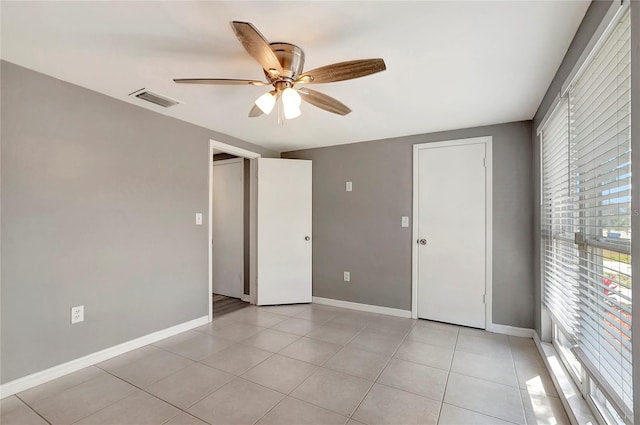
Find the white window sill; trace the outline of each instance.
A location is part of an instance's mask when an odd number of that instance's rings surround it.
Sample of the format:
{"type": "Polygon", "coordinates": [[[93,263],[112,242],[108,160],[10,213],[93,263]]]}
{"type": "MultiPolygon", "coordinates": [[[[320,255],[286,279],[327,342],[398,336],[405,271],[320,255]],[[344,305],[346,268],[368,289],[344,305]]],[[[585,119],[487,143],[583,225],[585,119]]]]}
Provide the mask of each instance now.
{"type": "Polygon", "coordinates": [[[570,420],[573,425],[600,425],[593,415],[587,403],[566,370],[560,360],[555,348],[552,344],[540,341],[537,333],[534,333],[534,341],[543,360],[549,372],[564,407],[570,420]]]}

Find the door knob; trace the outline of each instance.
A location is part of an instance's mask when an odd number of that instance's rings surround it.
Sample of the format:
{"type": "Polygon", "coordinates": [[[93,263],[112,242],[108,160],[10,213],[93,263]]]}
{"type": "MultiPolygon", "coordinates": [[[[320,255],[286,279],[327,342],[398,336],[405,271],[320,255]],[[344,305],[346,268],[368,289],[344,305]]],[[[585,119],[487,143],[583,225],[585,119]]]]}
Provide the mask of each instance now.
{"type": "Polygon", "coordinates": [[[311,237],[310,239],[310,236],[305,236],[305,241],[310,241],[311,237]]]}
{"type": "Polygon", "coordinates": [[[418,242],[420,245],[425,245],[427,244],[427,240],[423,238],[421,239],[419,239],[418,242]]]}

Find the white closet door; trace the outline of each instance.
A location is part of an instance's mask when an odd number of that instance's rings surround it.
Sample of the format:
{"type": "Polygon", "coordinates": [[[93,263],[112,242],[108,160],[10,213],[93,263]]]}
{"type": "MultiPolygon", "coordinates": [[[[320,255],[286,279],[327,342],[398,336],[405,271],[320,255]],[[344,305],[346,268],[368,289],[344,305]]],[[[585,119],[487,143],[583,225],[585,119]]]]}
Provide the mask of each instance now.
{"type": "Polygon", "coordinates": [[[413,243],[418,243],[418,317],[433,320],[485,329],[485,307],[484,298],[486,287],[485,283],[486,251],[486,192],[485,143],[447,145],[439,144],[435,147],[426,147],[418,150],[418,213],[417,222],[419,239],[413,243]]]}
{"type": "Polygon", "coordinates": [[[258,162],[258,284],[257,305],[264,305],[300,303],[310,303],[312,298],[312,161],[303,160],[260,158],[258,162]]]}

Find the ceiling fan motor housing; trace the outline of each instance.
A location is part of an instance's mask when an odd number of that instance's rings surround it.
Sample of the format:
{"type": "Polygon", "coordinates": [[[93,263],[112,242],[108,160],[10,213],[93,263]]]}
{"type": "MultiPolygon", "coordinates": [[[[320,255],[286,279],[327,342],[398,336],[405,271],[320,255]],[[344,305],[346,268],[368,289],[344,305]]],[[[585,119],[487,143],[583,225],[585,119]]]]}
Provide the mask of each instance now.
{"type": "Polygon", "coordinates": [[[265,69],[265,74],[269,80],[273,83],[279,80],[291,81],[296,79],[303,71],[305,54],[303,50],[297,46],[289,43],[277,42],[269,44],[271,48],[280,63],[283,70],[282,74],[278,75],[270,75],[265,69]]]}

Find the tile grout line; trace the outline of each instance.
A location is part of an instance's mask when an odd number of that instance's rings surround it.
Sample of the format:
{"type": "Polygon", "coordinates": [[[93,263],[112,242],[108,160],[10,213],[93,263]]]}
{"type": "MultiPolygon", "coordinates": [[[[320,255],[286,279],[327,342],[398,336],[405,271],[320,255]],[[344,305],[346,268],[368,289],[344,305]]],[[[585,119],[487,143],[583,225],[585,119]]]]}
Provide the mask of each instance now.
{"type": "MultiPolygon", "coordinates": [[[[517,425],[517,423],[512,422],[508,420],[501,418],[482,412],[468,408],[449,403],[446,404],[465,410],[476,413],[502,421],[517,425]]],[[[524,420],[525,418],[524,424],[528,423],[524,409],[521,396],[521,388],[517,387],[514,387],[508,386],[517,390],[520,397],[521,403],[523,410],[524,420]]],[[[462,376],[467,376],[472,378],[481,380],[489,382],[495,384],[507,386],[507,385],[497,383],[485,379],[467,375],[462,374],[455,372],[449,372],[451,373],[455,373],[462,376]]],[[[513,357],[511,350],[511,345],[509,341],[510,354],[512,355],[512,362],[514,362],[513,357]]],[[[516,372],[516,380],[517,378],[517,370],[516,372]]],[[[444,399],[442,404],[445,404],[444,399]]],[[[515,370],[515,364],[514,367],[515,370]]],[[[448,378],[447,381],[448,384],[448,378]]]]}
{"type": "Polygon", "coordinates": [[[385,365],[378,374],[370,387],[357,405],[353,410],[347,418],[352,419],[354,415],[360,407],[361,405],[377,382],[377,380],[386,368],[391,360],[395,355],[410,333],[414,328],[417,322],[413,322],[411,326],[385,364],[385,365]]]}
{"type": "MultiPolygon", "coordinates": [[[[76,387],[92,380],[106,373],[106,371],[95,364],[82,369],[81,370],[93,367],[99,369],[102,373],[98,375],[80,382],[65,389],[58,393],[62,393],[70,390],[76,387]]],[[[29,402],[20,397],[21,393],[28,391],[32,388],[25,390],[15,394],[13,394],[32,410],[37,414],[42,417],[29,402]]],[[[33,401],[32,403],[37,403],[48,399],[54,396],[52,395],[33,401]]],[[[47,423],[51,423],[50,422],[43,417],[47,423]]],[[[43,385],[47,383],[47,382],[40,384],[43,385]]],[[[33,387],[33,388],[37,388],[39,386],[33,387]]]]}
{"type": "MultiPolygon", "coordinates": [[[[280,393],[285,395],[284,397],[263,415],[254,422],[254,424],[258,422],[279,405],[288,397],[290,397],[294,399],[314,406],[335,414],[342,416],[340,413],[333,411],[322,406],[319,406],[308,401],[300,399],[292,395],[291,394],[308,379],[312,376],[316,374],[320,369],[324,369],[331,370],[323,366],[329,361],[329,360],[343,349],[358,335],[368,326],[365,326],[354,335],[340,350],[326,360],[320,365],[315,364],[307,362],[284,355],[281,356],[302,362],[313,366],[318,369],[307,377],[299,384],[294,387],[288,394],[280,393]]],[[[289,344],[281,349],[282,350],[303,338],[305,338],[307,334],[314,330],[311,330],[302,336],[298,335],[298,339],[289,344]]],[[[247,381],[263,387],[274,391],[279,392],[279,391],[273,389],[246,379],[239,376],[236,377],[243,379],[247,381]]],[[[334,318],[329,319],[322,324],[318,324],[318,326],[325,326],[323,325],[334,318]]],[[[322,342],[329,342],[308,337],[307,338],[322,342]]],[[[347,416],[345,423],[350,419],[350,416],[347,416]]],[[[279,352],[275,352],[271,357],[274,355],[279,354],[279,352]]],[[[340,344],[331,343],[337,345],[342,345],[340,344]]],[[[333,328],[336,329],[342,329],[340,328],[333,328]]],[[[305,319],[299,319],[302,320],[307,320],[305,319]]],[[[263,362],[267,360],[266,358],[263,362]]],[[[272,325],[276,326],[277,324],[272,325]]],[[[257,367],[257,365],[253,367],[257,367]]]]}
{"type": "MultiPolygon", "coordinates": [[[[327,362],[341,351],[361,333],[370,325],[366,325],[361,329],[337,352],[326,360],[320,365],[313,365],[318,367],[317,371],[313,373],[294,388],[287,396],[308,404],[315,406],[333,413],[343,416],[343,414],[326,408],[313,403],[307,400],[302,400],[291,394],[312,376],[324,369],[328,371],[340,373],[363,380],[368,381],[372,383],[369,389],[352,412],[346,416],[347,422],[348,422],[371,389],[376,382],[356,376],[350,374],[345,372],[337,371],[324,367],[327,362]]],[[[414,325],[411,326],[387,362],[388,363],[404,340],[408,335],[414,325]]],[[[385,364],[380,373],[386,368],[386,364],[385,364]]],[[[316,340],[322,342],[326,342],[328,341],[316,340]]],[[[341,345],[340,343],[335,345],[341,345]]]]}
{"type": "MultiPolygon", "coordinates": [[[[83,384],[92,380],[103,376],[108,374],[117,379],[135,387],[135,386],[126,381],[119,377],[115,376],[107,371],[96,365],[92,365],[102,370],[104,374],[99,375],[89,380],[83,382],[77,385],[75,385],[61,392],[62,393],[66,392],[83,384]]],[[[123,400],[130,395],[125,395],[127,396],[122,397],[95,411],[78,419],[69,425],[72,425],[94,414],[123,400]]],[[[51,423],[36,411],[35,407],[33,407],[20,398],[21,402],[22,401],[29,407],[36,412],[40,416],[44,418],[47,423],[51,423]]],[[[48,399],[54,396],[44,398],[43,400],[48,399]]],[[[19,398],[17,394],[15,396],[19,398]]]]}
{"type": "Polygon", "coordinates": [[[447,372],[447,378],[444,386],[442,395],[442,399],[438,413],[438,417],[435,424],[439,424],[441,416],[443,406],[445,403],[445,397],[449,381],[452,371],[451,371],[455,357],[456,351],[458,345],[458,341],[460,336],[460,330],[459,328],[456,337],[456,341],[453,348],[453,351],[450,366],[449,364],[449,369],[447,372]]]}
{"type": "MultiPolygon", "coordinates": [[[[162,399],[155,395],[147,391],[143,388],[107,371],[104,371],[113,377],[122,381],[145,393],[164,403],[165,403],[181,411],[181,412],[188,413],[188,412],[181,408],[166,400],[162,399]]],[[[127,396],[93,413],[87,417],[99,412],[116,403],[123,400],[130,396],[127,396]]],[[[156,382],[160,381],[160,379],[148,385],[151,386],[156,382]]],[[[169,420],[180,414],[179,413],[168,419],[169,420]]],[[[178,371],[174,373],[177,373],[185,368],[183,368],[178,371]]]]}
{"type": "Polygon", "coordinates": [[[44,420],[47,424],[51,425],[51,422],[49,421],[37,411],[36,411],[34,407],[33,407],[24,400],[17,394],[13,394],[32,411],[38,416],[44,420]]]}
{"type": "MultiPolygon", "coordinates": [[[[395,358],[392,354],[388,361],[376,378],[375,383],[402,391],[438,402],[443,403],[443,400],[439,400],[428,396],[423,395],[407,389],[388,384],[384,384],[377,381],[388,365],[388,362],[394,359],[404,362],[410,363],[415,365],[422,366],[444,372],[450,373],[450,369],[449,370],[427,365],[410,360],[399,358],[395,358]]],[[[489,383],[503,386],[518,390],[522,389],[518,386],[513,386],[479,377],[458,372],[451,371],[451,373],[455,373],[458,375],[480,380],[485,381],[489,383]]],[[[330,370],[346,374],[353,377],[369,380],[360,376],[353,375],[348,372],[329,369],[330,370]]],[[[435,347],[446,348],[429,344],[419,341],[409,339],[409,341],[418,342],[435,347]]],[[[455,356],[455,347],[457,344],[457,338],[456,343],[452,349],[454,351],[453,355],[455,356]]],[[[363,351],[375,354],[379,354],[372,351],[364,350],[363,351]]],[[[447,403],[448,404],[453,406],[462,408],[462,407],[447,403]]],[[[466,351],[461,351],[464,353],[470,353],[466,351]]],[[[463,408],[464,409],[472,411],[471,409],[463,408]]]]}
{"type": "MultiPolygon", "coordinates": [[[[231,373],[235,378],[240,378],[248,382],[250,382],[268,389],[279,392],[279,391],[273,389],[246,379],[240,376],[252,369],[258,366],[272,357],[277,354],[290,359],[303,362],[303,363],[311,365],[318,368],[322,368],[324,366],[311,363],[298,359],[281,354],[279,354],[282,350],[303,338],[305,338],[307,334],[311,332],[311,330],[304,335],[291,334],[283,331],[279,331],[281,332],[296,336],[297,339],[281,349],[280,351],[276,352],[271,352],[267,350],[263,350],[271,353],[271,355],[252,367],[248,370],[239,375],[231,373]]],[[[246,346],[250,345],[243,344],[243,341],[256,335],[263,331],[268,329],[272,329],[271,327],[269,328],[265,328],[257,333],[239,341],[235,341],[229,340],[228,341],[232,342],[232,345],[236,344],[240,344],[246,346]]],[[[214,366],[209,365],[201,362],[203,359],[196,361],[198,363],[226,373],[229,373],[229,372],[219,369],[214,366]]],[[[232,318],[228,318],[238,323],[246,324],[253,326],[260,327],[260,326],[248,323],[240,322],[237,320],[232,318]]],[[[222,386],[202,398],[198,402],[203,400],[205,398],[222,388],[222,386]]],[[[285,398],[287,396],[292,392],[305,381],[309,378],[307,377],[304,381],[293,389],[289,394],[285,394],[285,398]]],[[[294,316],[288,316],[288,318],[297,318],[294,316]]],[[[325,342],[327,341],[317,340],[316,341],[325,342]]],[[[277,323],[272,326],[276,326],[279,324],[277,323]]],[[[207,335],[212,336],[211,334],[206,333],[207,335]]],[[[257,347],[250,346],[256,349],[257,347]]],[[[276,314],[275,312],[270,314],[276,314]]],[[[334,345],[340,345],[339,343],[334,345]]],[[[305,319],[299,319],[302,320],[307,320],[305,319]]],[[[312,337],[308,339],[313,339],[312,337]]],[[[314,374],[313,372],[310,376],[314,374]]],[[[332,319],[328,319],[328,321],[332,319]]],[[[325,361],[323,364],[327,362],[325,361]]]]}
{"type": "MultiPolygon", "coordinates": [[[[225,386],[230,382],[237,378],[240,378],[240,376],[214,367],[212,366],[169,351],[161,347],[154,346],[154,347],[166,352],[192,361],[193,363],[174,372],[149,384],[149,387],[162,380],[181,372],[185,369],[196,364],[211,368],[217,371],[223,372],[233,376],[233,379],[211,392],[207,394],[190,405],[189,408],[196,404],[225,386]]],[[[130,385],[162,402],[167,404],[177,409],[186,414],[197,418],[208,424],[209,422],[168,401],[163,399],[141,387],[118,376],[108,370],[104,369],[100,366],[94,365],[96,367],[115,378],[130,385]]],[[[127,396],[107,406],[78,420],[81,420],[106,408],[130,396],[127,396]]],[[[168,419],[165,423],[172,419],[180,414],[179,413],[173,417],[168,419]]],[[[139,361],[138,359],[131,364],[139,361]]],[[[204,333],[210,336],[212,335],[204,333]]]]}
{"type": "MultiPolygon", "coordinates": [[[[243,374],[258,366],[280,352],[271,352],[267,350],[263,350],[271,353],[271,355],[241,374],[239,375],[234,374],[197,361],[197,363],[204,365],[223,372],[228,373],[234,376],[234,378],[220,387],[204,396],[190,406],[191,407],[203,400],[224,387],[237,378],[245,381],[249,383],[254,384],[269,390],[277,392],[285,396],[253,423],[255,424],[281,403],[289,394],[295,390],[295,388],[288,394],[286,394],[274,389],[252,381],[242,377],[243,374]]],[[[240,344],[246,346],[250,346],[242,343],[242,342],[268,329],[273,330],[272,327],[268,327],[250,336],[239,341],[231,341],[235,344],[240,344]]],[[[297,336],[297,339],[281,349],[280,351],[304,337],[299,335],[292,334],[282,331],[281,332],[297,336]]],[[[239,323],[258,327],[262,327],[251,323],[241,322],[235,319],[231,318],[229,319],[239,323]]],[[[203,420],[203,419],[195,415],[191,415],[197,418],[203,420]]],[[[318,367],[318,365],[314,365],[310,363],[304,362],[305,363],[318,367]]],[[[295,316],[287,316],[288,319],[295,316]]],[[[271,326],[277,326],[279,322],[271,326]]],[[[185,411],[185,413],[190,414],[190,413],[185,411]]],[[[297,359],[292,359],[295,360],[302,361],[297,359]]],[[[270,314],[276,314],[275,312],[270,314]]],[[[251,346],[249,347],[258,348],[251,346]]],[[[283,356],[289,358],[291,357],[283,356]]]]}
{"type": "MultiPolygon", "coordinates": [[[[311,376],[315,374],[315,372],[313,372],[307,377],[299,384],[292,389],[289,393],[283,395],[285,396],[280,400],[266,412],[255,421],[252,423],[254,424],[258,423],[261,420],[273,410],[278,406],[288,397],[304,402],[304,400],[300,400],[292,396],[291,397],[291,393],[301,385],[311,376]]],[[[309,333],[312,331],[308,331],[305,335],[300,336],[300,335],[288,333],[288,334],[297,336],[298,338],[279,350],[278,352],[273,353],[273,354],[270,358],[274,355],[279,354],[280,351],[282,351],[289,346],[303,338],[309,333]]],[[[285,357],[294,360],[300,361],[304,363],[312,365],[318,368],[319,369],[323,367],[320,365],[316,365],[311,363],[305,362],[301,360],[292,358],[284,355],[280,356],[285,357]]],[[[274,390],[272,389],[255,382],[245,379],[247,382],[250,382],[268,389],[279,392],[280,391],[274,390]]],[[[315,406],[321,408],[328,411],[328,412],[337,413],[330,410],[324,408],[320,406],[315,406]]],[[[296,318],[298,317],[296,316],[290,316],[287,318],[296,318]]],[[[269,329],[276,330],[271,327],[267,329],[269,329]]],[[[272,326],[276,326],[279,324],[277,323],[272,326]]],[[[281,332],[287,333],[288,332],[282,331],[278,331],[281,332]]],[[[304,319],[298,318],[300,320],[306,320],[304,319]]],[[[249,370],[253,369],[253,367],[252,366],[249,370]]],[[[240,376],[238,376],[239,378],[244,379],[240,376]]],[[[310,404],[313,405],[312,403],[306,402],[310,404]]],[[[256,367],[259,365],[255,365],[257,366],[253,366],[256,367]]],[[[347,418],[348,422],[349,418],[347,418]]],[[[303,313],[302,311],[300,314],[303,313]]],[[[345,423],[346,425],[346,420],[345,423]]]]}
{"type": "MultiPolygon", "coordinates": [[[[456,343],[454,346],[454,352],[452,358],[451,366],[448,372],[444,390],[443,395],[443,399],[441,403],[440,410],[438,416],[438,423],[439,423],[443,405],[447,404],[451,406],[490,417],[497,419],[501,421],[512,423],[515,425],[517,424],[498,417],[474,410],[468,408],[445,402],[445,397],[446,391],[451,374],[455,373],[462,376],[467,376],[476,379],[480,379],[492,383],[496,383],[491,381],[484,379],[468,375],[458,373],[451,370],[457,349],[458,341],[459,335],[460,337],[460,332],[458,332],[458,338],[456,338],[456,343]]],[[[509,342],[509,348],[511,356],[513,362],[513,356],[511,352],[511,346],[509,342]]],[[[508,387],[518,389],[518,393],[520,393],[519,387],[508,387]]],[[[466,351],[462,350],[461,351],[466,353],[466,351]]],[[[498,385],[504,385],[503,383],[498,385]]],[[[525,418],[525,424],[526,422],[526,416],[525,418]]],[[[523,411],[524,414],[524,408],[523,411]]]]}
{"type": "Polygon", "coordinates": [[[512,362],[516,376],[516,379],[518,387],[518,393],[521,405],[525,423],[529,423],[528,422],[526,411],[524,404],[524,400],[522,394],[522,390],[520,387],[520,379],[517,366],[516,365],[515,357],[513,355],[513,349],[512,344],[510,339],[508,339],[508,342],[512,358],[512,362]]]}

